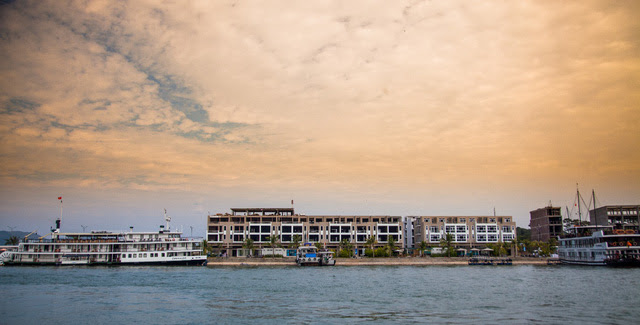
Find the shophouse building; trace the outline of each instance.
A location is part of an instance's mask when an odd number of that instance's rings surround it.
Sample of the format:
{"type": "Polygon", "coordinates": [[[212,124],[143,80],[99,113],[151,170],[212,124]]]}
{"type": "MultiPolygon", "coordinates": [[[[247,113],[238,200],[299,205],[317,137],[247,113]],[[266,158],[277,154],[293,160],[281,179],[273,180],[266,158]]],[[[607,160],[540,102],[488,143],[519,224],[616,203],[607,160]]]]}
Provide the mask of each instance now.
{"type": "Polygon", "coordinates": [[[441,239],[448,234],[452,235],[453,243],[457,249],[461,249],[467,253],[472,249],[476,249],[485,248],[487,244],[493,244],[501,242],[508,242],[513,241],[516,237],[516,224],[511,216],[422,216],[415,218],[413,231],[414,235],[414,245],[419,245],[423,240],[430,246],[434,247],[439,245],[441,239]]]}
{"type": "Polygon", "coordinates": [[[207,240],[211,246],[218,247],[225,251],[228,256],[242,256],[246,253],[242,246],[247,238],[252,238],[255,250],[270,247],[270,237],[275,236],[282,246],[294,246],[294,242],[299,239],[301,243],[319,243],[326,248],[337,250],[343,240],[347,240],[361,256],[363,252],[367,241],[371,237],[377,238],[375,247],[381,247],[387,244],[389,237],[393,237],[398,250],[404,250],[403,227],[403,219],[399,216],[343,216],[320,215],[312,216],[296,214],[293,208],[232,208],[230,213],[220,213],[207,216],[207,240]]]}

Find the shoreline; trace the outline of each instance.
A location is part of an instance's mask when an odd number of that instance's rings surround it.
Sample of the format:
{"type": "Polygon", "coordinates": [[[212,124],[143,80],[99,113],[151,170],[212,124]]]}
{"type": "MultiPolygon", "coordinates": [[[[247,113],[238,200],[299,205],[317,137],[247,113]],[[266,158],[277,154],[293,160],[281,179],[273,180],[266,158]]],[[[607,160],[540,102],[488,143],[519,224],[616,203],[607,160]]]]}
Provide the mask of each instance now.
{"type": "MultiPolygon", "coordinates": [[[[454,257],[449,258],[445,257],[402,257],[398,258],[336,258],[336,266],[461,266],[463,265],[468,266],[468,258],[454,257]]],[[[221,258],[217,257],[215,258],[208,258],[208,267],[232,266],[296,266],[295,258],[291,257],[283,258],[249,258],[243,257],[221,258]]],[[[547,265],[547,258],[512,257],[512,265],[547,265]]]]}

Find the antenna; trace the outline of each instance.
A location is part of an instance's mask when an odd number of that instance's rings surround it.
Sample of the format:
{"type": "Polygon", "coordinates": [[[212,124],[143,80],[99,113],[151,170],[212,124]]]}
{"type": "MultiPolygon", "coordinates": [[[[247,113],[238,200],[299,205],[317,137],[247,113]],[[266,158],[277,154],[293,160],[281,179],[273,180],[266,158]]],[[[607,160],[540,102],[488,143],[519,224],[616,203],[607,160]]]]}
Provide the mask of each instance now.
{"type": "Polygon", "coordinates": [[[191,234],[190,238],[191,237],[193,237],[193,226],[190,226],[191,234]]]}
{"type": "Polygon", "coordinates": [[[83,233],[87,232],[86,231],[87,226],[83,225],[81,225],[82,229],[83,229],[83,233]]]}
{"type": "Polygon", "coordinates": [[[13,226],[7,226],[10,230],[11,234],[13,232],[16,227],[16,226],[11,227],[13,226]]]}

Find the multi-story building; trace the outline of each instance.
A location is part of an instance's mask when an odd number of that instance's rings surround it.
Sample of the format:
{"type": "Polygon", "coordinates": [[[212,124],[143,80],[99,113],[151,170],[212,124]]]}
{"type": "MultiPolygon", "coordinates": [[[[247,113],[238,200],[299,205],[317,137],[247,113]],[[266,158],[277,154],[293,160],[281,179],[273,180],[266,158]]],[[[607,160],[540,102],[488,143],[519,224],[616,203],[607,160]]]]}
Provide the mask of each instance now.
{"type": "Polygon", "coordinates": [[[423,216],[419,217],[415,217],[414,228],[414,246],[424,241],[430,246],[435,246],[439,245],[441,239],[448,234],[452,235],[453,242],[456,247],[464,249],[471,249],[484,247],[488,244],[513,241],[516,237],[516,224],[512,217],[508,216],[423,216]]]}
{"type": "Polygon", "coordinates": [[[409,250],[415,249],[414,240],[413,230],[416,217],[412,216],[408,216],[403,218],[404,228],[403,226],[404,234],[404,247],[409,250]]]}
{"type": "Polygon", "coordinates": [[[629,229],[637,231],[639,230],[640,218],[640,205],[607,205],[589,211],[591,225],[608,226],[612,226],[616,229],[629,229]]]}
{"type": "Polygon", "coordinates": [[[530,211],[530,218],[531,240],[548,242],[551,238],[556,238],[563,233],[563,226],[561,212],[561,207],[556,207],[549,206],[530,211]]]}
{"type": "Polygon", "coordinates": [[[214,246],[222,246],[229,256],[242,256],[244,252],[243,245],[246,238],[251,238],[256,249],[270,247],[269,237],[275,236],[283,246],[292,245],[298,239],[303,243],[320,243],[325,247],[331,249],[338,249],[342,240],[347,240],[361,256],[365,244],[370,237],[376,238],[376,247],[382,247],[388,243],[388,238],[391,236],[399,249],[404,249],[403,240],[403,222],[401,216],[311,216],[295,214],[294,208],[232,208],[230,213],[211,215],[207,217],[207,241],[214,246]]]}

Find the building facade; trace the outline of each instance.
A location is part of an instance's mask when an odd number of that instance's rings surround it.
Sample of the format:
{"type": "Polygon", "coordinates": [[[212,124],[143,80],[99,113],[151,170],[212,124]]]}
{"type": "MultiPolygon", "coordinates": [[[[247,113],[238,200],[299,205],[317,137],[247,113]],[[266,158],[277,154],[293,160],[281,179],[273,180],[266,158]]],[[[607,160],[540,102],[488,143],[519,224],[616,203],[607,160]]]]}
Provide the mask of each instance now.
{"type": "Polygon", "coordinates": [[[401,216],[311,216],[295,214],[294,208],[232,208],[230,213],[209,215],[207,219],[207,240],[213,246],[221,246],[228,256],[244,256],[243,244],[247,238],[252,238],[255,249],[270,247],[270,237],[274,236],[278,238],[279,243],[284,246],[293,246],[297,238],[300,243],[320,243],[328,249],[338,249],[342,240],[347,240],[361,256],[363,252],[367,241],[371,237],[377,238],[375,247],[382,247],[388,243],[388,238],[392,237],[399,249],[404,250],[403,229],[403,222],[401,216]]]}
{"type": "Polygon", "coordinates": [[[530,211],[530,218],[531,240],[548,242],[551,238],[556,238],[563,233],[563,226],[561,212],[561,207],[556,207],[549,206],[530,211]]]}
{"type": "Polygon", "coordinates": [[[487,244],[493,244],[501,242],[508,242],[513,241],[516,237],[516,224],[512,217],[508,216],[423,216],[415,218],[413,231],[414,235],[414,245],[419,245],[422,241],[426,242],[428,246],[439,246],[440,240],[450,233],[453,238],[453,242],[456,247],[463,249],[470,249],[486,247],[487,244]]]}
{"type": "Polygon", "coordinates": [[[639,230],[640,218],[640,205],[607,205],[589,211],[591,225],[608,226],[612,226],[616,229],[629,229],[637,231],[639,230]]]}

